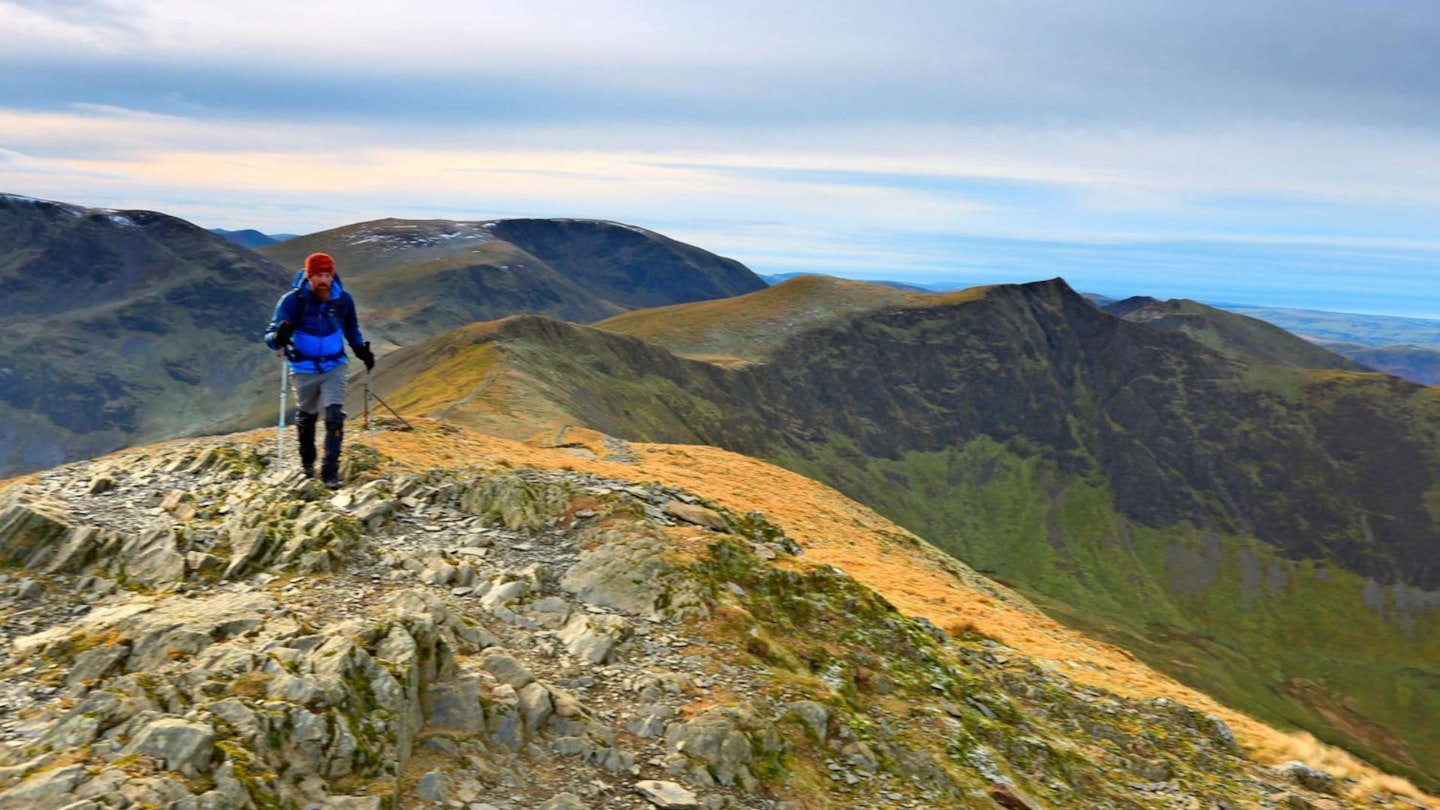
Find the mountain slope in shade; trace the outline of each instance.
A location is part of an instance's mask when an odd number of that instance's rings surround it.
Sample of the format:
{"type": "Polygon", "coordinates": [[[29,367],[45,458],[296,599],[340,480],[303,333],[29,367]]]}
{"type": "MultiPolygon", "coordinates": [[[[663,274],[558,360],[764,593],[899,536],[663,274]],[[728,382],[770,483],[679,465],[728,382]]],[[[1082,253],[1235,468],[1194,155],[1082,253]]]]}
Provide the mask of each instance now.
{"type": "Polygon", "coordinates": [[[0,476],[145,441],[247,424],[275,396],[279,365],[256,345],[258,312],[268,311],[290,274],[262,257],[184,221],[155,212],[95,209],[12,196],[0,196],[0,476]]]}
{"type": "Polygon", "coordinates": [[[1156,665],[1249,711],[1306,728],[1423,779],[1440,765],[1440,733],[1425,719],[1440,712],[1440,555],[1436,555],[1440,483],[1440,395],[1382,374],[1294,367],[1209,348],[1180,333],[1112,317],[1055,282],[986,288],[917,306],[870,306],[861,295],[833,292],[852,312],[839,317],[779,285],[755,296],[634,318],[646,341],[595,329],[524,317],[474,327],[395,353],[392,367],[376,376],[383,395],[409,409],[518,436],[573,423],[622,437],[713,444],[773,460],[835,486],[970,563],[1025,589],[1053,613],[1130,647],[1156,665]],[[739,336],[714,337],[724,304],[736,306],[735,324],[757,329],[764,351],[734,363],[739,336]],[[726,356],[724,365],[679,357],[661,342],[690,354],[726,356]],[[666,338],[657,318],[676,324],[678,337],[666,338]],[[775,323],[785,323],[786,334],[765,342],[775,323]]]}
{"type": "Polygon", "coordinates": [[[319,251],[333,255],[346,286],[355,294],[379,345],[406,345],[462,325],[518,313],[537,313],[577,322],[592,322],[635,308],[729,296],[763,288],[765,283],[741,264],[634,226],[590,220],[503,220],[484,222],[386,220],[363,223],[300,237],[260,251],[287,266],[299,267],[307,254],[319,251]]]}
{"type": "Polygon", "coordinates": [[[355,294],[363,328],[379,352],[464,324],[519,312],[540,312],[582,321],[600,319],[639,305],[714,297],[764,286],[744,266],[638,228],[591,221],[522,221],[478,223],[384,221],[368,223],[270,245],[283,267],[220,236],[159,212],[111,211],[4,194],[0,199],[0,432],[0,477],[156,438],[212,431],[274,419],[280,364],[258,341],[278,298],[291,286],[294,270],[308,253],[322,249],[339,257],[346,284],[355,294]]]}

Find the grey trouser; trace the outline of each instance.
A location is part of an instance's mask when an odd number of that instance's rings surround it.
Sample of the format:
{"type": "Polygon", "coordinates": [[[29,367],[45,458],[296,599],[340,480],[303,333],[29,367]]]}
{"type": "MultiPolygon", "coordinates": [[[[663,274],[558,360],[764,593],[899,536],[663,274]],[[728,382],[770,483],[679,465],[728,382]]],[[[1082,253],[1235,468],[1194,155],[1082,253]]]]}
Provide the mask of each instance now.
{"type": "Polygon", "coordinates": [[[297,409],[304,413],[317,414],[330,406],[342,406],[346,395],[348,380],[348,366],[342,364],[324,372],[307,374],[295,373],[291,375],[296,395],[297,409]]]}

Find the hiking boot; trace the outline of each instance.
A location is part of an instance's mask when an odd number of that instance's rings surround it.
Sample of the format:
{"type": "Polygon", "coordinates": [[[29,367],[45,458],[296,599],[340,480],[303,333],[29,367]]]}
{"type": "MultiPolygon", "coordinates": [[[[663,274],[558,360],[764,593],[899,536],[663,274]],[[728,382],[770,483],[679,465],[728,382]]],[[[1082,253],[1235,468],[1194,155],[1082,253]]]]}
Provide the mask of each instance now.
{"type": "Polygon", "coordinates": [[[313,479],[315,475],[313,464],[304,466],[302,469],[303,476],[307,479],[313,479]]]}
{"type": "Polygon", "coordinates": [[[338,489],[343,487],[343,482],[338,478],[327,477],[322,482],[325,487],[333,490],[338,489]]]}

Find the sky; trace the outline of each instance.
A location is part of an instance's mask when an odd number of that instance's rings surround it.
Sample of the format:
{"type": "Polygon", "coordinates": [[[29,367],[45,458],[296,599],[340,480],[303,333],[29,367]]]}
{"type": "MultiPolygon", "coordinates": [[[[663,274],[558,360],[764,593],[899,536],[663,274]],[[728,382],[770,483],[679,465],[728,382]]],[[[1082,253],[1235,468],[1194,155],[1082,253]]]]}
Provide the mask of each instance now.
{"type": "Polygon", "coordinates": [[[1084,292],[1440,318],[1440,2],[1432,0],[738,0],[408,0],[404,1],[0,0],[0,191],[94,207],[159,210],[207,227],[301,234],[384,217],[472,220],[522,216],[599,218],[638,225],[739,260],[761,274],[807,272],[958,286],[1062,277],[1084,292]]]}

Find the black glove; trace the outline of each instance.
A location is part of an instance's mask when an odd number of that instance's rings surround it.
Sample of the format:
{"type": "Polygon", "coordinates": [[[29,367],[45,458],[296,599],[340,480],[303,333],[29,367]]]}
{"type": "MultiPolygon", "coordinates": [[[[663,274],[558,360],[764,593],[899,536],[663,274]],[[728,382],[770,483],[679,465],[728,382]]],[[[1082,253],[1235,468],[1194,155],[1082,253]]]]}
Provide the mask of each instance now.
{"type": "Polygon", "coordinates": [[[362,361],[366,368],[367,372],[374,368],[375,358],[368,341],[361,345],[352,346],[352,350],[357,358],[362,361]]]}
{"type": "Polygon", "coordinates": [[[281,321],[274,331],[274,341],[278,347],[283,347],[289,344],[292,336],[296,328],[287,321],[281,321]]]}

